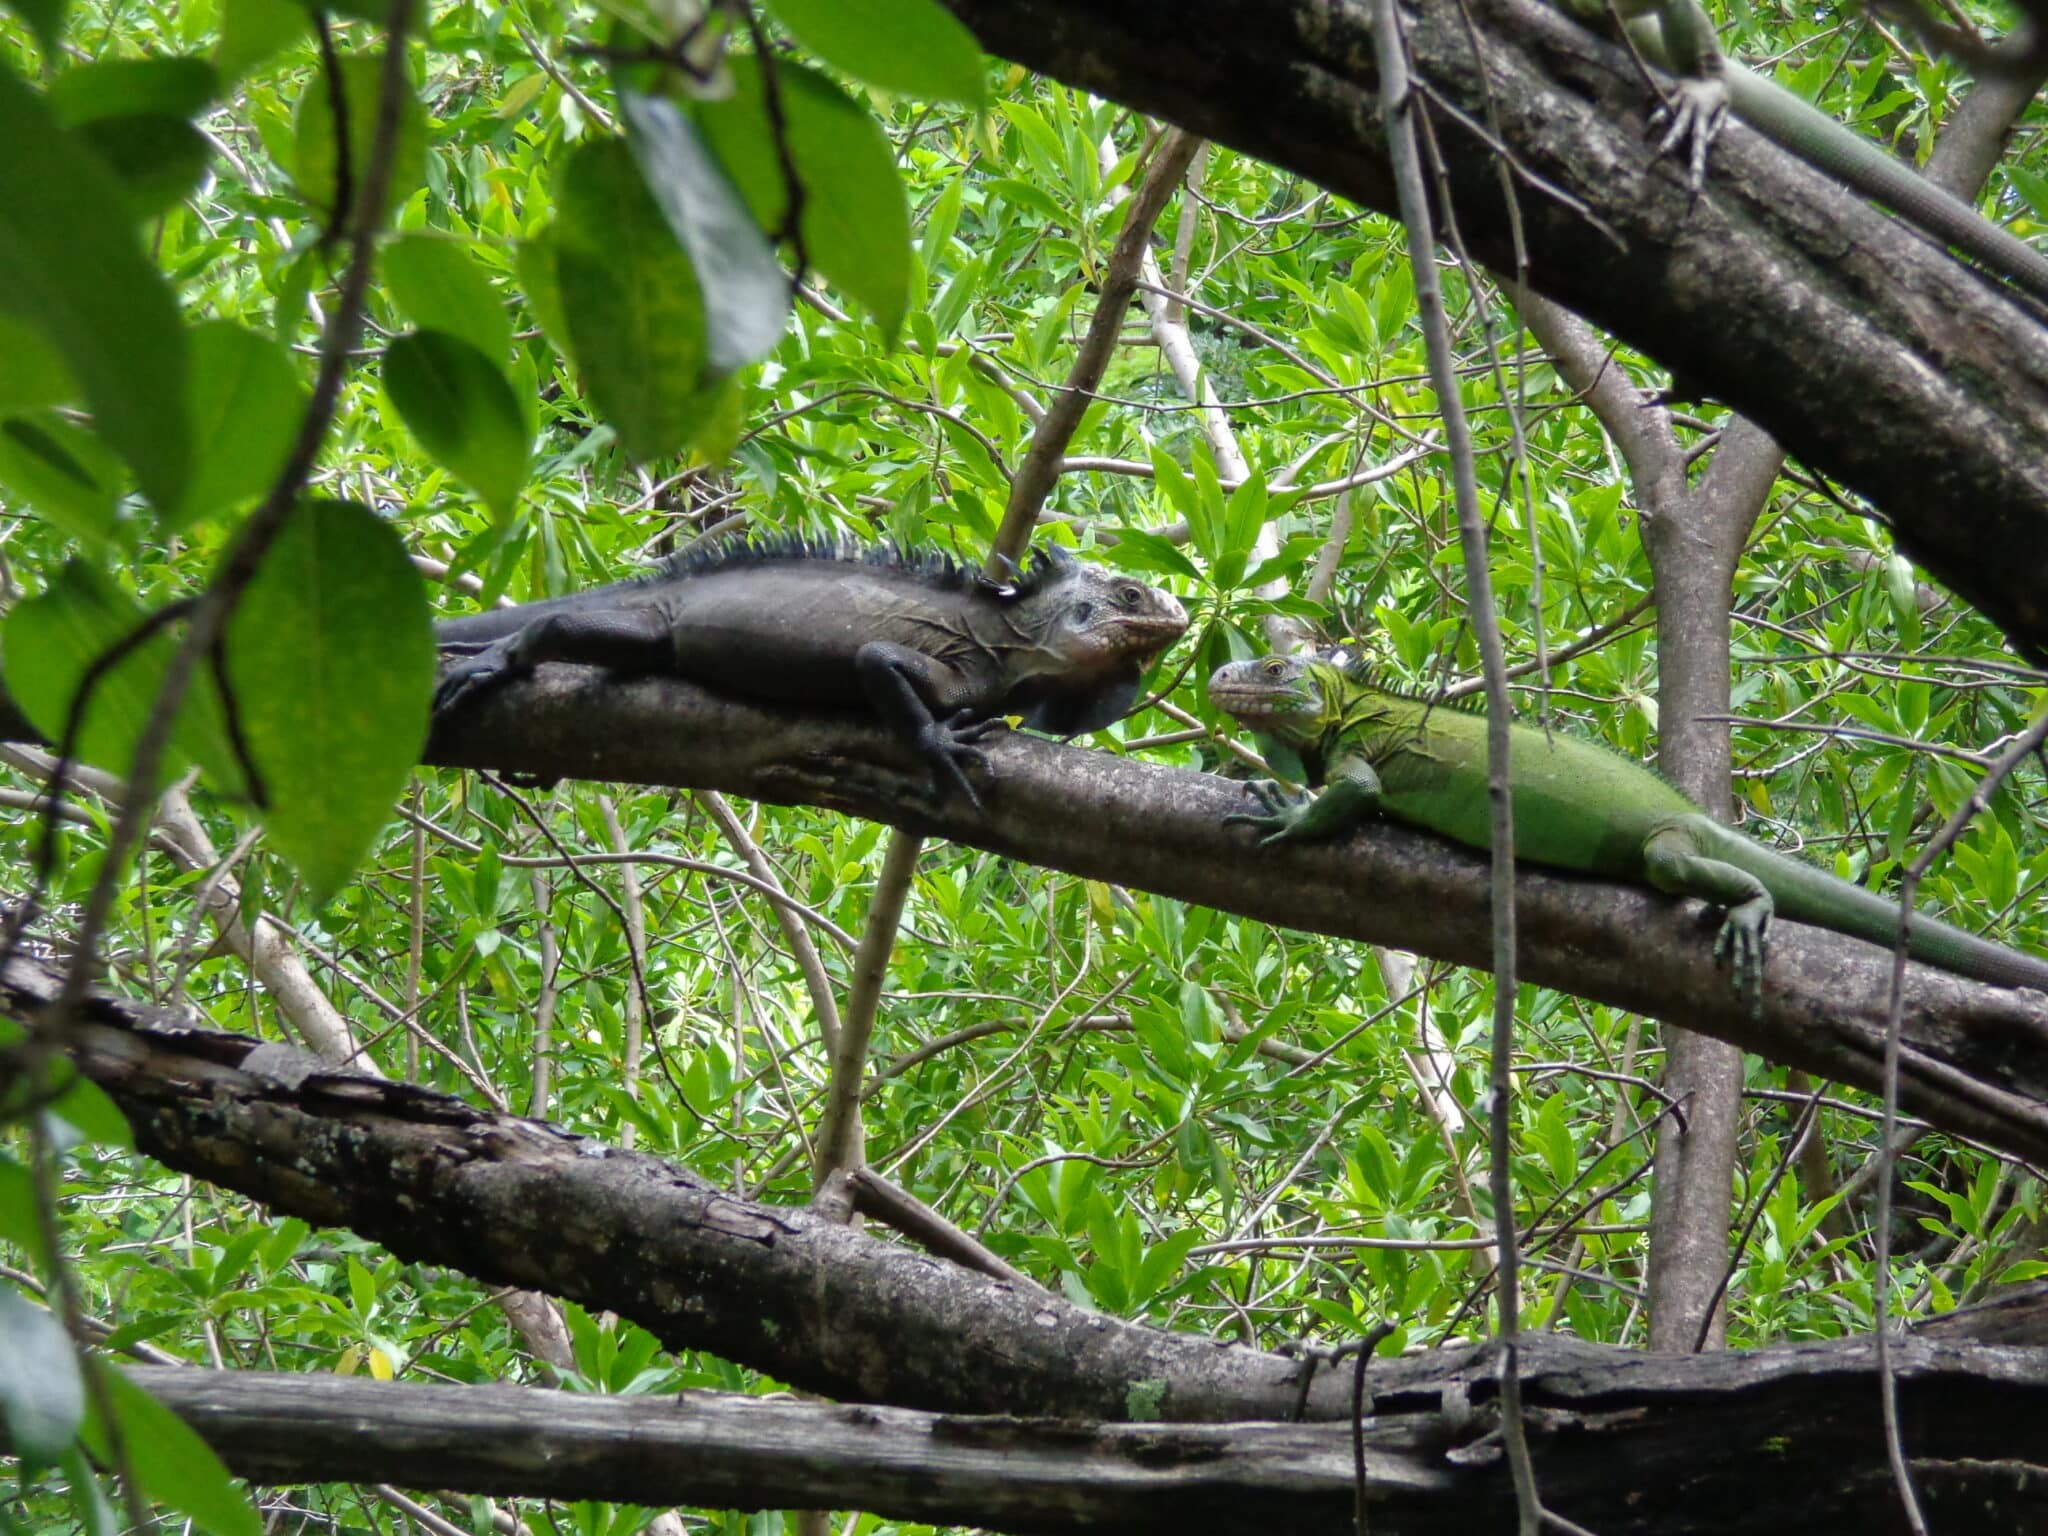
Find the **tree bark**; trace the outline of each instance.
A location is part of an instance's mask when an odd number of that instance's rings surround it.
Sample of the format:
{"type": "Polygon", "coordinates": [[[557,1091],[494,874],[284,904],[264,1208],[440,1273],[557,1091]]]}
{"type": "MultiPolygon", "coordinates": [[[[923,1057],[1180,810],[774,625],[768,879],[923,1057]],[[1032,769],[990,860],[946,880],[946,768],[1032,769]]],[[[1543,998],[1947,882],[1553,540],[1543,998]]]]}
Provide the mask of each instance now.
{"type": "MultiPolygon", "coordinates": [[[[1669,366],[1681,387],[1720,398],[1760,423],[1791,452],[1871,499],[1907,550],[2000,625],[2027,656],[2048,659],[2048,337],[2031,306],[1736,123],[1718,140],[1705,196],[1690,194],[1681,167],[1654,155],[1645,120],[1653,104],[1630,57],[1538,0],[1419,0],[1407,10],[1408,39],[1467,244],[1499,273],[1514,273],[1516,233],[1525,236],[1532,286],[1669,366]],[[1517,170],[1523,225],[1511,225],[1495,174],[1496,147],[1466,125],[1492,121],[1517,170]]],[[[988,50],[1276,164],[1384,213],[1394,207],[1363,8],[1337,0],[946,0],[988,50]]]]}
{"type": "MultiPolygon", "coordinates": [[[[1252,808],[1243,786],[1219,776],[1155,765],[1009,733],[986,744],[993,777],[983,811],[933,801],[926,769],[880,727],[856,717],[769,711],[666,678],[616,678],[592,669],[548,665],[481,698],[436,730],[426,757],[439,765],[727,790],[772,802],[816,804],[1111,883],[1135,887],[1284,926],[1402,948],[1484,968],[1491,949],[1485,857],[1393,823],[1374,824],[1327,842],[1258,849],[1244,829],[1222,825],[1224,815],[1252,808]]],[[[1773,924],[1760,1014],[1749,1014],[1711,953],[1719,913],[1699,903],[1529,868],[1517,873],[1518,967],[1523,979],[1658,1017],[1844,1084],[1879,1086],[1890,964],[1886,949],[1788,921],[1773,924]]],[[[1916,1115],[2026,1158],[2048,1157],[2048,995],[1975,982],[1913,964],[1904,993],[1904,1102],[1916,1115]]]]}

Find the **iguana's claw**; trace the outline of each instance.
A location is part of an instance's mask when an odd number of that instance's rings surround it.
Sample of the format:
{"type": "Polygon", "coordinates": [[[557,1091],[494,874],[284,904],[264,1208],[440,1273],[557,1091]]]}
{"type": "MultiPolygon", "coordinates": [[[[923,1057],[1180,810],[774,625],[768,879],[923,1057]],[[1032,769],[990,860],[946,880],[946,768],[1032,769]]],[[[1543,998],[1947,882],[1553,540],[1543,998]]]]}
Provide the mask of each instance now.
{"type": "Polygon", "coordinates": [[[1762,975],[1770,913],[1767,907],[1759,911],[1756,903],[1744,902],[1730,909],[1715,939],[1714,950],[1716,961],[1730,968],[1734,987],[1743,1000],[1747,1012],[1753,1017],[1761,1015],[1762,975]]]}
{"type": "Polygon", "coordinates": [[[432,703],[432,713],[438,716],[455,709],[466,700],[486,690],[504,674],[504,668],[472,656],[459,661],[438,679],[432,703]]]}
{"type": "Polygon", "coordinates": [[[1703,186],[1709,151],[1724,124],[1728,109],[1728,91],[1724,81],[1713,78],[1681,78],[1673,83],[1671,98],[1652,115],[1652,127],[1664,126],[1665,132],[1657,147],[1658,155],[1671,154],[1679,145],[1687,145],[1688,188],[1696,195],[1703,186]]]}
{"type": "Polygon", "coordinates": [[[980,742],[1010,729],[1008,720],[1000,715],[976,719],[973,711],[964,709],[949,717],[943,724],[943,728],[953,741],[960,743],[980,742]]]}
{"type": "Polygon", "coordinates": [[[1242,812],[1226,814],[1222,819],[1224,825],[1247,825],[1266,833],[1258,840],[1261,847],[1288,840],[1292,836],[1301,811],[1312,800],[1310,796],[1289,790],[1276,781],[1263,779],[1247,781],[1246,789],[1262,809],[1258,814],[1242,812]]]}
{"type": "Polygon", "coordinates": [[[919,750],[931,764],[941,798],[950,790],[956,793],[977,813],[984,808],[964,768],[969,765],[985,775],[988,771],[987,755],[971,743],[988,733],[977,728],[989,722],[967,722],[968,711],[961,711],[942,722],[936,721],[922,728],[918,734],[919,750]]]}

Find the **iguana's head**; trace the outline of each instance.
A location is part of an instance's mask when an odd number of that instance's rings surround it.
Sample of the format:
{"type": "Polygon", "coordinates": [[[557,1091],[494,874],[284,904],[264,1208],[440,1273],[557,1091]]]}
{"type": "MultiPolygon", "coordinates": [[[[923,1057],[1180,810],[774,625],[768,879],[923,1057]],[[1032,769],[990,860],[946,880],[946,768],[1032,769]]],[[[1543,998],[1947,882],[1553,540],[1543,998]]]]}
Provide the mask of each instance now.
{"type": "Polygon", "coordinates": [[[1314,742],[1337,718],[1343,683],[1342,663],[1316,655],[1275,655],[1224,664],[1211,676],[1208,689],[1212,704],[1257,733],[1269,735],[1296,747],[1314,742]]]}
{"type": "Polygon", "coordinates": [[[1187,628],[1188,616],[1175,596],[1125,575],[1083,563],[1059,546],[1042,547],[1027,576],[1016,587],[1007,613],[1031,641],[1029,652],[1013,658],[1019,669],[1049,685],[1043,700],[1026,714],[1026,725],[1066,736],[1106,726],[1129,711],[1145,671],[1187,628]]]}
{"type": "Polygon", "coordinates": [[[1083,563],[1058,546],[1044,548],[1018,592],[1018,614],[1057,670],[1064,673],[1109,671],[1135,663],[1143,669],[1185,632],[1189,618],[1176,597],[1122,574],[1083,563]]]}

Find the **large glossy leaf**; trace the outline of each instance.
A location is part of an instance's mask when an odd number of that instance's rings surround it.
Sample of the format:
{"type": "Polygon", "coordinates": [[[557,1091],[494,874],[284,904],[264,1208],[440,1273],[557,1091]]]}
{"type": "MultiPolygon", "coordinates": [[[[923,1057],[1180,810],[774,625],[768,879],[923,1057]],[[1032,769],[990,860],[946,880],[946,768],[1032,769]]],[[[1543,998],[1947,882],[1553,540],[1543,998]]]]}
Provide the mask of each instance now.
{"type": "Polygon", "coordinates": [[[586,143],[572,156],[557,197],[558,218],[553,237],[559,293],[570,348],[585,377],[588,392],[629,453],[642,460],[676,452],[689,442],[702,414],[698,395],[707,376],[708,347],[701,295],[693,267],[646,186],[629,147],[616,139],[586,143]]]}
{"type": "MultiPolygon", "coordinates": [[[[113,1367],[95,1362],[120,1426],[123,1448],[146,1497],[183,1513],[212,1536],[261,1536],[263,1525],[247,1498],[238,1491],[220,1460],[192,1428],[113,1367]]],[[[87,1446],[103,1465],[112,1465],[112,1443],[97,1410],[89,1411],[81,1434],[87,1446]]]]}
{"type": "Polygon", "coordinates": [[[160,508],[176,504],[187,476],[190,457],[185,399],[185,336],[169,286],[139,249],[127,195],[99,159],[58,126],[46,103],[5,68],[0,68],[0,287],[0,307],[48,337],[83,390],[99,432],[128,462],[144,490],[160,508]]]}
{"type": "Polygon", "coordinates": [[[530,464],[530,437],[521,407],[500,366],[460,336],[425,329],[391,341],[382,366],[384,387],[410,431],[441,463],[478,492],[502,522],[511,519],[530,464]]]}
{"type": "Polygon", "coordinates": [[[300,507],[269,551],[228,625],[225,663],[247,749],[264,782],[269,843],[296,865],[315,904],[324,904],[350,875],[387,819],[424,740],[435,659],[427,602],[399,537],[377,514],[351,502],[310,502],[300,507]]]}
{"type": "Polygon", "coordinates": [[[211,151],[207,141],[189,121],[164,114],[114,116],[95,119],[76,130],[77,136],[119,178],[134,218],[145,219],[160,215],[189,196],[204,178],[211,151]]]}
{"type": "Polygon", "coordinates": [[[0,310],[0,416],[8,416],[81,399],[81,393],[55,346],[43,332],[24,320],[0,310]]]}
{"type": "Polygon", "coordinates": [[[68,69],[51,81],[50,102],[61,125],[68,128],[107,117],[157,115],[187,118],[197,115],[214,96],[219,86],[213,67],[203,60],[190,57],[164,56],[102,60],[68,69]]]}
{"type": "Polygon", "coordinates": [[[11,1450],[32,1464],[56,1458],[74,1438],[84,1417],[84,1392],[77,1354],[63,1327],[46,1308],[30,1303],[10,1285],[0,1284],[0,1357],[9,1363],[0,1374],[0,1421],[5,1423],[11,1450]]]}
{"type": "Polygon", "coordinates": [[[648,185],[671,230],[692,262],[704,304],[708,371],[716,378],[768,354],[779,340],[789,311],[790,285],[761,229],[680,108],[667,98],[622,90],[621,108],[629,127],[629,142],[648,185]]]}
{"type": "Polygon", "coordinates": [[[192,482],[169,525],[179,528],[205,515],[255,499],[268,490],[285,462],[309,397],[283,346],[271,339],[226,322],[208,322],[193,330],[191,396],[196,460],[192,482]]]}
{"type": "MultiPolygon", "coordinates": [[[[337,180],[340,169],[335,111],[326,71],[317,70],[308,75],[294,119],[295,180],[302,195],[331,227],[338,195],[337,180]]],[[[361,52],[338,59],[343,111],[348,130],[350,206],[359,208],[373,144],[382,72],[382,55],[361,52]]],[[[426,119],[408,70],[400,107],[398,130],[383,207],[383,222],[421,184],[424,168],[426,119]]]]}
{"type": "Polygon", "coordinates": [[[459,336],[494,363],[502,361],[511,343],[511,323],[502,297],[494,290],[479,263],[459,241],[417,231],[400,237],[380,253],[384,278],[396,300],[417,328],[459,336]]]}
{"type": "Polygon", "coordinates": [[[769,0],[769,10],[799,41],[830,64],[867,83],[896,93],[979,108],[986,100],[985,69],[980,48],[966,26],[933,0],[769,0]]]}
{"type": "MultiPolygon", "coordinates": [[[[0,627],[0,654],[8,690],[30,721],[52,741],[60,739],[71,701],[92,661],[137,631],[145,611],[105,573],[81,560],[72,560],[43,593],[16,604],[0,627]]],[[[79,740],[79,757],[116,773],[128,772],[137,740],[158,692],[175,641],[170,631],[158,631],[100,677],[88,704],[79,740]]],[[[187,692],[173,736],[170,765],[198,761],[216,787],[239,795],[244,789],[209,670],[203,668],[187,692]]]]}
{"type": "MultiPolygon", "coordinates": [[[[819,73],[784,60],[774,65],[788,153],[801,188],[799,224],[808,262],[872,313],[885,333],[893,338],[907,309],[912,277],[908,205],[890,146],[872,116],[819,73]]],[[[762,228],[779,233],[787,222],[788,190],[767,107],[760,60],[745,55],[731,60],[734,89],[729,99],[698,103],[695,109],[706,138],[744,196],[762,228]]]]}
{"type": "Polygon", "coordinates": [[[108,539],[114,531],[117,501],[125,485],[121,465],[94,435],[50,410],[0,421],[0,484],[57,527],[85,543],[108,539]]]}

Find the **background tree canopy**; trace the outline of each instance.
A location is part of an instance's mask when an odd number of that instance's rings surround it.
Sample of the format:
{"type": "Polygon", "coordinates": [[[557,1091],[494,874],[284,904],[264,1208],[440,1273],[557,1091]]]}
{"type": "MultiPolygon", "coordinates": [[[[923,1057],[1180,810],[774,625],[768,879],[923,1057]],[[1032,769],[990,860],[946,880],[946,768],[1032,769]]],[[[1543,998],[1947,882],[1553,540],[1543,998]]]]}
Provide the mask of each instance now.
{"type": "MultiPolygon", "coordinates": [[[[1494,1226],[1485,1148],[1491,975],[1075,873],[1009,820],[971,846],[889,832],[947,827],[832,746],[825,767],[759,780],[773,804],[724,798],[748,773],[535,785],[421,762],[431,688],[430,616],[594,585],[723,535],[888,539],[982,563],[1015,506],[1051,541],[1175,591],[1196,620],[1135,715],[1077,745],[1155,765],[1248,776],[1249,752],[1199,687],[1213,667],[1299,637],[1351,641],[1412,687],[1470,691],[1478,671],[1443,439],[1400,226],[1302,177],[980,52],[1005,42],[979,4],[773,0],[758,7],[345,4],[324,12],[284,0],[18,0],[0,16],[0,668],[20,714],[87,764],[51,814],[47,750],[0,747],[0,876],[19,953],[90,961],[94,987],[683,1165],[740,1200],[803,1205],[832,1082],[858,1086],[855,1157],[1030,1280],[1102,1314],[1260,1347],[1394,1326],[1383,1355],[1485,1336],[1494,1226]],[[1178,146],[1193,162],[1129,252],[1138,285],[1072,437],[1029,461],[1081,350],[1143,183],[1178,146]],[[864,1063],[835,1055],[876,894],[914,861],[864,1063]],[[132,864],[114,849],[136,780],[169,789],[132,864]]],[[[1729,683],[1734,803],[1755,835],[1889,891],[2043,704],[1999,626],[2039,651],[2015,598],[1975,612],[1896,553],[1884,523],[1940,514],[1861,499],[1881,475],[1792,419],[1761,421],[1819,459],[1787,465],[1720,404],[1650,399],[1691,358],[1637,355],[1452,259],[1443,265],[1517,709],[1647,760],[1659,751],[1660,671],[1690,659],[1729,683]],[[1728,664],[1673,621],[1688,536],[1721,454],[1764,466],[1733,578],[1728,664]]],[[[539,1382],[616,1395],[781,1388],[744,1350],[671,1351],[642,1323],[395,1253],[342,1222],[318,1226],[137,1152],[114,1107],[64,1061],[79,1039],[16,1002],[0,1060],[0,1354],[43,1363],[0,1388],[22,1481],[6,1530],[113,1529],[116,1484],[222,1532],[256,1520],[174,1417],[113,1375],[83,1381],[44,1303],[117,1357],[423,1383],[539,1382]]],[[[1690,918],[1630,926],[1588,947],[1530,938],[1545,986],[1520,989],[1512,1114],[1523,1324],[1614,1346],[1648,1343],[1652,1151],[1671,1096],[1656,1025],[1615,1005],[1647,934],[1708,942],[1690,918]]],[[[1823,1085],[1772,1053],[1736,1065],[1732,1233],[1723,1318],[1733,1345],[1840,1339],[1872,1329],[1879,1114],[1869,1075],[1823,1085]]],[[[2041,1183],[1988,1119],[1993,1151],[1908,1119],[1892,1213],[1893,1313],[1923,1319],[2045,1274],[2041,1183]]],[[[1911,159],[1924,156],[1971,89],[1966,68],[1860,13],[1748,6],[1717,17],[1725,46],[1911,159]]],[[[2002,780],[1919,888],[1920,905],[2017,947],[2048,951],[2040,764],[2002,780]]],[[[607,1499],[420,1499],[353,1472],[248,1496],[292,1530],[629,1530],[671,1517],[607,1499]]],[[[564,773],[574,730],[514,723],[538,685],[433,758],[564,773]]],[[[2032,108],[1981,204],[2023,236],[2048,217],[2032,108]]],[[[1939,556],[1973,594],[2042,564],[2037,541],[1939,556]]],[[[1303,926],[1414,938],[1461,921],[1444,902],[1303,926]]],[[[1170,843],[1167,823],[1086,805],[1081,835],[1120,850],[1170,843]]],[[[1841,385],[1819,356],[1803,381],[1766,357],[1751,408],[1841,385]]],[[[1265,911],[1251,838],[1232,833],[1215,879],[1265,911]]],[[[641,713],[579,745],[660,757],[660,719],[641,713]]],[[[1538,287],[1571,298],[1553,210],[1533,230],[1538,287]]],[[[1961,268],[1946,276],[2012,317],[2011,348],[2037,347],[2027,314],[1961,268]]],[[[1254,57],[1288,43],[1249,26],[1205,45],[1254,57]]],[[[701,1529],[779,1528],[774,1512],[690,1514],[701,1529]]],[[[1710,205],[1760,151],[1736,131],[1710,205]]],[[[1044,5],[1043,52],[1081,46],[1044,5]]],[[[706,726],[667,750],[725,751],[706,726]]]]}

